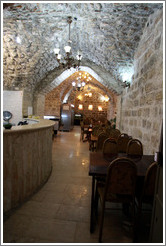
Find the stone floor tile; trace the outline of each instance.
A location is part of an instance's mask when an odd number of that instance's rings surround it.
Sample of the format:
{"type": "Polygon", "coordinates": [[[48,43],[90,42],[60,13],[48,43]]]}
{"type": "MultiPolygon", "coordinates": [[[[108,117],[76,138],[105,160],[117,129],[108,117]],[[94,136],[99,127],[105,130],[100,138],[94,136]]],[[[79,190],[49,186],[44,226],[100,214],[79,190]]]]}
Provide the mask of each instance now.
{"type": "Polygon", "coordinates": [[[74,243],[97,243],[98,241],[98,231],[95,231],[95,233],[90,233],[90,230],[89,223],[81,222],[77,222],[76,229],[75,237],[74,239],[74,243]]]}
{"type": "Polygon", "coordinates": [[[57,242],[62,243],[70,243],[74,242],[74,238],[76,227],[76,222],[63,220],[51,220],[41,219],[35,218],[33,222],[29,228],[25,232],[25,237],[33,238],[37,238],[41,240],[48,240],[53,242],[53,243],[57,242]]]}
{"type": "Polygon", "coordinates": [[[55,214],[55,219],[59,219],[68,221],[72,221],[89,222],[90,220],[90,209],[86,207],[81,207],[77,206],[67,205],[62,204],[56,215],[55,214]]]}
{"type": "Polygon", "coordinates": [[[17,214],[20,214],[32,216],[35,218],[35,217],[48,218],[46,219],[51,218],[53,219],[58,210],[60,206],[60,204],[49,202],[46,200],[42,202],[38,202],[31,200],[33,201],[29,201],[22,206],[17,212],[17,214]]]}

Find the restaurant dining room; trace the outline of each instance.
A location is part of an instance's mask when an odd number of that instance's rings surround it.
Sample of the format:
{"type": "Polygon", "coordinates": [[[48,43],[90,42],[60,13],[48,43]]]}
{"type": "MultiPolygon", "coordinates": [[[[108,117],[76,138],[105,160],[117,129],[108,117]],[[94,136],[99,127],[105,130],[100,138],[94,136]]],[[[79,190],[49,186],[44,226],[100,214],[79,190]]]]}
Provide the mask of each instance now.
{"type": "Polygon", "coordinates": [[[164,113],[165,99],[164,91],[165,79],[165,53],[165,1],[61,1],[1,1],[1,10],[2,76],[2,100],[1,115],[3,119],[1,145],[1,195],[1,245],[9,245],[35,245],[86,244],[129,245],[156,244],[165,245],[165,170],[163,151],[165,144],[165,117],[164,113]]]}

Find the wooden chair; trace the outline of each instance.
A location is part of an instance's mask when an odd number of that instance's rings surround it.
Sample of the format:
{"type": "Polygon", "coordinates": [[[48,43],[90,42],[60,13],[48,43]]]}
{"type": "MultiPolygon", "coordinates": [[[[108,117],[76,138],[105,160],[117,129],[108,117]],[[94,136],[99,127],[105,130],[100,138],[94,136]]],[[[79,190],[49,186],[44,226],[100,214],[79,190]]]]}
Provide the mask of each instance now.
{"type": "Polygon", "coordinates": [[[86,130],[84,127],[84,123],[82,122],[80,122],[81,130],[80,141],[83,140],[81,141],[85,141],[85,134],[87,137],[88,133],[88,127],[86,130]]]}
{"type": "Polygon", "coordinates": [[[130,137],[126,134],[125,133],[121,133],[118,137],[117,141],[118,151],[120,153],[126,153],[127,147],[128,142],[130,141],[130,137]]]}
{"type": "Polygon", "coordinates": [[[141,197],[137,197],[139,206],[139,213],[141,213],[142,208],[142,204],[144,203],[148,204],[153,205],[154,194],[155,188],[155,184],[157,169],[157,162],[153,162],[148,168],[146,172],[142,193],[140,196],[141,197]]]}
{"type": "Polygon", "coordinates": [[[121,133],[119,129],[112,129],[110,132],[109,137],[113,138],[117,140],[119,136],[121,133]]]}
{"type": "Polygon", "coordinates": [[[143,154],[143,147],[141,142],[137,139],[131,139],[128,143],[126,152],[128,156],[133,156],[131,157],[138,156],[142,156],[143,154]]]}
{"type": "Polygon", "coordinates": [[[105,133],[104,129],[102,129],[104,128],[100,126],[97,131],[96,134],[98,137],[101,133],[105,133]]]}
{"type": "Polygon", "coordinates": [[[110,153],[117,155],[118,153],[118,149],[117,142],[114,140],[116,139],[108,138],[104,141],[103,146],[103,150],[102,148],[103,155],[110,153]]]}
{"type": "MultiPolygon", "coordinates": [[[[98,130],[101,128],[102,129],[100,125],[97,125],[93,127],[91,137],[89,143],[89,149],[90,151],[94,151],[96,149],[96,145],[98,138],[98,130]]],[[[102,131],[103,133],[103,130],[102,131]]]]}
{"type": "Polygon", "coordinates": [[[153,162],[148,168],[146,172],[146,175],[144,181],[142,192],[137,192],[136,190],[136,203],[138,210],[136,218],[136,222],[135,237],[134,242],[139,242],[139,233],[142,228],[148,232],[149,234],[153,206],[154,197],[155,187],[156,178],[157,170],[157,163],[155,162],[153,162]],[[148,214],[149,219],[145,221],[144,218],[145,214],[146,216],[148,214]]]}
{"type": "MultiPolygon", "coordinates": [[[[97,192],[100,199],[102,208],[101,216],[101,220],[99,226],[99,242],[103,241],[102,240],[102,235],[104,219],[104,213],[106,208],[105,204],[106,202],[121,203],[130,203],[132,206],[133,216],[133,220],[134,222],[135,214],[135,188],[137,173],[137,169],[136,165],[131,159],[121,157],[123,158],[118,158],[111,162],[110,166],[109,164],[105,185],[100,185],[100,182],[97,182],[97,186],[96,191],[97,192]]],[[[98,199],[96,199],[96,204],[97,202],[98,204],[98,199]]],[[[96,205],[98,208],[97,203],[96,205]]]]}
{"type": "Polygon", "coordinates": [[[102,151],[103,147],[104,140],[105,141],[108,137],[108,136],[105,132],[101,132],[98,136],[97,142],[96,145],[96,151],[102,151]]]}
{"type": "Polygon", "coordinates": [[[106,134],[110,135],[110,133],[113,128],[112,129],[111,125],[107,125],[106,124],[105,129],[106,134]]]}

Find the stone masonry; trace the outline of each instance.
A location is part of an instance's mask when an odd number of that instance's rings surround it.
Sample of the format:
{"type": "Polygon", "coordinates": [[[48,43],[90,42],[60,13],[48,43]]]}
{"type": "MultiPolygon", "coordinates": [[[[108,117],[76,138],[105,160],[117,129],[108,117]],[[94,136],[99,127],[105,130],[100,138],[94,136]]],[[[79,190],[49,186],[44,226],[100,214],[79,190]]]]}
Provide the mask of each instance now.
{"type": "MultiPolygon", "coordinates": [[[[118,111],[118,118],[121,119],[121,131],[126,132],[131,135],[135,138],[139,139],[143,144],[145,154],[153,154],[158,150],[159,146],[160,136],[163,114],[162,110],[163,102],[163,57],[162,53],[163,51],[163,37],[162,33],[163,23],[162,19],[163,15],[163,11],[156,11],[158,12],[149,17],[147,22],[142,36],[134,58],[135,70],[133,78],[133,82],[131,87],[126,89],[125,90],[121,98],[121,110],[118,111]]],[[[120,125],[120,120],[118,124],[120,125]]]]}
{"type": "Polygon", "coordinates": [[[64,54],[63,48],[68,40],[68,30],[67,17],[72,15],[73,21],[71,28],[72,50],[74,58],[78,49],[82,50],[85,65],[91,66],[98,73],[102,70],[109,73],[109,77],[104,79],[106,85],[109,87],[110,80],[113,80],[112,89],[118,90],[119,82],[121,79],[120,68],[133,65],[133,61],[135,50],[138,45],[144,27],[147,20],[148,16],[158,9],[162,8],[162,4],[156,3],[62,3],[34,3],[36,2],[27,3],[4,4],[3,15],[3,69],[4,89],[17,90],[25,89],[33,93],[40,92],[41,88],[45,88],[57,75],[58,65],[53,51],[55,47],[60,46],[63,56],[64,54]],[[20,42],[16,41],[19,36],[20,42]]]}

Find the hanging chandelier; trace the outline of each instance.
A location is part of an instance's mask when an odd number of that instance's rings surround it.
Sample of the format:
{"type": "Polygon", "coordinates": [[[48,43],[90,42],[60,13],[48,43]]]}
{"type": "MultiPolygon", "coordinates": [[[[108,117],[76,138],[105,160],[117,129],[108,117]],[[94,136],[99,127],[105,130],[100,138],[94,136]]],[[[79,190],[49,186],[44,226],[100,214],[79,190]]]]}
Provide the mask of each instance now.
{"type": "Polygon", "coordinates": [[[76,92],[76,90],[79,91],[83,91],[84,90],[85,82],[83,81],[81,82],[80,78],[77,78],[77,79],[76,83],[74,80],[72,83],[73,88],[76,92]]]}
{"type": "Polygon", "coordinates": [[[87,72],[83,73],[79,72],[79,76],[77,77],[76,81],[74,81],[72,82],[73,90],[76,91],[83,91],[86,84],[85,81],[88,82],[91,80],[92,80],[92,79],[87,72]]]}
{"type": "Polygon", "coordinates": [[[65,53],[66,51],[66,56],[62,59],[66,62],[61,62],[62,55],[60,54],[60,50],[59,48],[55,48],[54,50],[56,57],[57,60],[59,64],[60,65],[64,68],[65,68],[69,69],[73,67],[75,69],[79,70],[80,64],[82,57],[81,51],[79,49],[77,52],[76,59],[73,59],[75,58],[70,55],[72,55],[71,48],[71,44],[72,42],[70,38],[70,27],[72,22],[72,18],[70,15],[67,20],[67,22],[69,25],[69,35],[68,44],[64,47],[65,53]]]}

